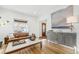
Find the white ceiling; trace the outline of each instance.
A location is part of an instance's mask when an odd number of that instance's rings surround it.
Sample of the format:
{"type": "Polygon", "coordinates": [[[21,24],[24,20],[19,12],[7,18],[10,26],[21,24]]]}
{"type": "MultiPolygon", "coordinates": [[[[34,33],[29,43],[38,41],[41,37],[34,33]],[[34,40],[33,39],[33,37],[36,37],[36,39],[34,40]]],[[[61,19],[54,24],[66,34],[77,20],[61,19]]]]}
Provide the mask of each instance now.
{"type": "Polygon", "coordinates": [[[5,8],[16,11],[30,15],[36,16],[40,16],[50,14],[53,12],[55,12],[57,10],[67,7],[69,5],[4,5],[0,6],[1,7],[5,8]]]}

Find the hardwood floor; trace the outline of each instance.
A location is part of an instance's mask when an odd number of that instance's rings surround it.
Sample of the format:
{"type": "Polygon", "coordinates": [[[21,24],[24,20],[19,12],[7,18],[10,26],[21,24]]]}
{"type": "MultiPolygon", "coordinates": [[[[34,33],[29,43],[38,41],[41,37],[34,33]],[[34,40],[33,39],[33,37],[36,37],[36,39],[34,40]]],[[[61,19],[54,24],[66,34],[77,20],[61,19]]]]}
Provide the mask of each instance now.
{"type": "Polygon", "coordinates": [[[23,49],[13,53],[11,54],[73,54],[74,53],[74,49],[72,49],[62,46],[58,44],[52,43],[47,43],[47,41],[45,39],[43,42],[43,47],[44,48],[40,49],[40,45],[39,44],[28,48],[23,49]]]}

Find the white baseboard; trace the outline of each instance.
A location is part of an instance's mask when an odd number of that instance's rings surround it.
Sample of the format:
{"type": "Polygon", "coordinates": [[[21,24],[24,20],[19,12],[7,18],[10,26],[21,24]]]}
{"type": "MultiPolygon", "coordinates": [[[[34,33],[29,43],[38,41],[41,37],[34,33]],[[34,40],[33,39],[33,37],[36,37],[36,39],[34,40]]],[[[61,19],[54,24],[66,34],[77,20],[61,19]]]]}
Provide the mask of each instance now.
{"type": "MultiPolygon", "coordinates": [[[[72,47],[61,44],[58,45],[60,45],[66,47],[66,48],[75,49],[73,48],[72,47]]],[[[53,42],[49,40],[47,41],[53,43],[58,44],[58,43],[53,42]]]]}

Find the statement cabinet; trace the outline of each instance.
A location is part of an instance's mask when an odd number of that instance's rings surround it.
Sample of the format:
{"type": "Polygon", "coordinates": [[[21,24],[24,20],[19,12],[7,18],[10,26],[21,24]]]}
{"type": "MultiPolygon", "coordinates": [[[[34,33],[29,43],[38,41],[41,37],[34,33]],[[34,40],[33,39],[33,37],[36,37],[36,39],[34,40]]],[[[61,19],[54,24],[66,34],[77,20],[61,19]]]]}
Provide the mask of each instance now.
{"type": "Polygon", "coordinates": [[[61,44],[72,47],[76,46],[76,35],[77,37],[76,33],[72,32],[67,33],[69,32],[58,32],[48,31],[47,35],[47,39],[55,43],[61,44]]]}

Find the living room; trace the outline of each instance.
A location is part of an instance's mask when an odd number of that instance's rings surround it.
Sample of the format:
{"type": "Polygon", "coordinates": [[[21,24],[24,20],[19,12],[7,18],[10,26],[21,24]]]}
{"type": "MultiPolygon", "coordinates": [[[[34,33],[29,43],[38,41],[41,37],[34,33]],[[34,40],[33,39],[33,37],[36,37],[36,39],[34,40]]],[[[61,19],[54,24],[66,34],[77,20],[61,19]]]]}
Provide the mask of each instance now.
{"type": "MultiPolygon", "coordinates": [[[[2,54],[11,53],[9,50],[13,52],[12,49],[17,50],[15,47],[13,48],[10,47],[9,44],[10,46],[9,42],[19,41],[18,40],[18,35],[23,36],[21,35],[26,36],[28,37],[20,37],[19,40],[25,39],[24,40],[29,38],[32,39],[31,37],[41,39],[38,41],[32,41],[32,43],[36,43],[34,44],[31,44],[31,43],[28,45],[27,44],[22,46],[21,44],[16,48],[21,49],[22,47],[25,48],[25,46],[31,46],[32,46],[31,49],[36,49],[36,48],[31,45],[33,45],[37,44],[38,43],[40,43],[40,46],[43,50],[41,51],[42,50],[37,50],[41,52],[39,53],[40,52],[35,52],[38,54],[42,54],[45,53],[43,54],[47,53],[48,54],[53,53],[51,54],[56,53],[62,53],[60,54],[67,53],[79,53],[75,50],[79,48],[78,40],[77,39],[78,39],[78,36],[75,35],[78,34],[76,31],[78,29],[77,25],[78,27],[78,24],[77,21],[73,21],[75,22],[71,21],[69,24],[70,18],[72,15],[73,17],[73,19],[78,19],[75,17],[78,17],[79,13],[78,15],[79,6],[67,5],[3,5],[1,6],[0,7],[0,41],[2,44],[0,45],[4,46],[0,48],[3,48],[0,50],[2,54]],[[72,42],[74,42],[76,43],[74,44],[71,43],[70,45],[70,42],[66,44],[66,42],[65,44],[66,39],[62,44],[62,40],[61,42],[60,40],[61,44],[57,44],[57,42],[54,42],[56,41],[52,39],[62,39],[58,37],[62,37],[63,38],[62,34],[63,36],[64,35],[65,38],[68,37],[67,35],[71,36],[68,38],[67,39],[71,39],[72,42]],[[54,44],[51,46],[50,46],[51,44],[46,47],[48,48],[44,48],[45,41],[47,46],[47,41],[49,44],[51,40],[52,42],[56,43],[54,44]],[[5,46],[4,45],[4,44],[5,44],[10,48],[4,49],[5,46]],[[51,36],[52,35],[53,35],[51,31],[53,31],[55,32],[52,32],[56,34],[57,35],[51,36]],[[12,39],[13,40],[6,41],[8,38],[12,39]],[[9,52],[4,52],[3,50],[7,51],[9,52]],[[58,32],[62,32],[64,33],[58,33],[58,32]],[[68,33],[67,34],[63,34],[65,33],[63,32],[68,33]],[[49,47],[49,50],[45,50],[46,49],[48,49],[49,47]],[[72,25],[74,26],[72,29],[72,25]],[[68,23],[68,24],[66,23],[67,21],[68,23]],[[74,28],[75,26],[76,30],[74,28]],[[60,34],[62,35],[60,36],[59,36],[60,34]],[[62,47],[62,49],[59,48],[62,47]],[[53,47],[55,48],[50,48],[53,47]],[[75,24],[76,22],[77,24],[75,24]],[[49,33],[51,32],[51,34],[49,33]],[[14,37],[15,35],[15,39],[14,37]],[[74,40],[75,40],[75,41],[72,41],[74,40]],[[42,41],[42,45],[41,43],[42,41]],[[76,46],[77,43],[77,47],[76,46]],[[72,22],[74,23],[71,23],[72,22]],[[77,41],[77,42],[76,41],[76,39],[77,41]],[[53,51],[50,51],[51,50],[53,51]],[[62,50],[64,51],[61,51],[62,50]],[[73,51],[70,51],[71,50],[73,51]]],[[[29,53],[27,54],[31,54],[31,52],[27,52],[29,53]]],[[[28,50],[29,51],[29,47],[28,50]]],[[[14,54],[16,54],[15,52],[14,54]]],[[[68,41],[70,40],[67,40],[68,41]]]]}

